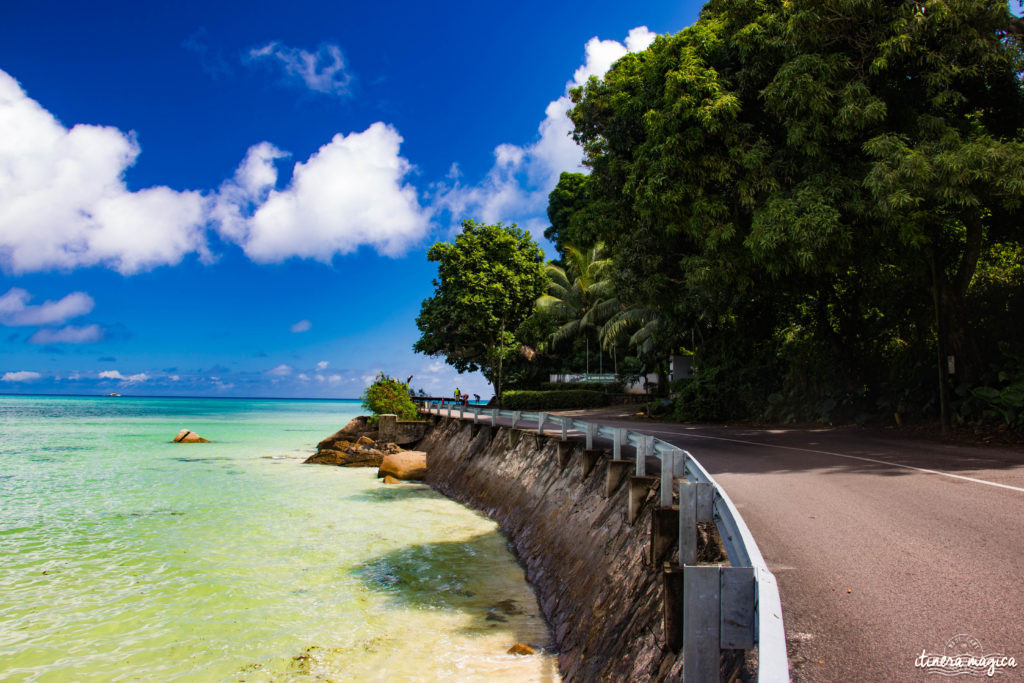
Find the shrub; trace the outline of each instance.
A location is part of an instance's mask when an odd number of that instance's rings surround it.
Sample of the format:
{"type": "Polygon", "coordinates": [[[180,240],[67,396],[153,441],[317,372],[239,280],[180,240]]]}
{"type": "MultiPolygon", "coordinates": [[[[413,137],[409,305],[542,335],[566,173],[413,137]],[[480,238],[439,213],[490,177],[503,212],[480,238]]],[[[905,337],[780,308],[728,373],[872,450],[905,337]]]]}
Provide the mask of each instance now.
{"type": "Polygon", "coordinates": [[[623,392],[623,384],[620,382],[545,382],[540,384],[541,390],[548,391],[576,391],[581,390],[598,391],[606,393],[619,393],[623,392]]]}
{"type": "Polygon", "coordinates": [[[400,419],[415,419],[418,415],[417,408],[410,398],[408,385],[381,372],[372,384],[365,389],[362,398],[362,406],[372,412],[371,422],[376,422],[379,415],[384,414],[395,414],[400,419]]]}
{"type": "Polygon", "coordinates": [[[542,410],[586,408],[608,406],[611,398],[605,393],[599,391],[583,390],[565,390],[561,391],[507,391],[502,393],[502,408],[513,410],[542,410]]]}

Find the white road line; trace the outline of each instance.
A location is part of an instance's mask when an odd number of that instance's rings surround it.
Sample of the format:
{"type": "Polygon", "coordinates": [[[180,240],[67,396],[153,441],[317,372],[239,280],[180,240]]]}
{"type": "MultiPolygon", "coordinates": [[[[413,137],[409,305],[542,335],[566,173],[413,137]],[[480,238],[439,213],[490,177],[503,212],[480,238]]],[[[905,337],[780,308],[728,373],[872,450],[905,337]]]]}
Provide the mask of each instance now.
{"type": "Polygon", "coordinates": [[[958,479],[1024,493],[1024,488],[926,468],[922,468],[888,461],[840,453],[767,443],[757,442],[698,434],[672,432],[660,430],[644,430],[648,433],[655,433],[666,434],[677,437],[710,439],[737,443],[821,454],[896,467],[958,479]]]}

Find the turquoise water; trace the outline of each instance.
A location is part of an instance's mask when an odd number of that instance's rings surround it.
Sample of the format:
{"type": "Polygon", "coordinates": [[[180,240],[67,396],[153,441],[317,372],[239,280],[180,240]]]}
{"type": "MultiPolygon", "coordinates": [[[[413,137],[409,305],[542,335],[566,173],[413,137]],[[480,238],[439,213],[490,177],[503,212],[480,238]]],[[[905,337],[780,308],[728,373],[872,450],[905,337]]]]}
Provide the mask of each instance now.
{"type": "Polygon", "coordinates": [[[384,486],[371,470],[301,464],[318,442],[360,411],[356,402],[196,399],[0,397],[0,679],[40,681],[182,680],[193,681],[392,680],[556,680],[554,654],[517,657],[505,652],[516,641],[544,648],[550,640],[534,596],[496,524],[419,485],[384,486]],[[173,444],[170,439],[184,427],[214,441],[208,444],[173,444]]]}

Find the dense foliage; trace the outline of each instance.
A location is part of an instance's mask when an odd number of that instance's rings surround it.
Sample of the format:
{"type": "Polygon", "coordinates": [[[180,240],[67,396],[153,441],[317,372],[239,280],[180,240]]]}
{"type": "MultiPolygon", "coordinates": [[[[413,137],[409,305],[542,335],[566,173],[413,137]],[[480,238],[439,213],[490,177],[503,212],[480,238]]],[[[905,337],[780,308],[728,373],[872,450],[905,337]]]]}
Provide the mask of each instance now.
{"type": "Polygon", "coordinates": [[[542,293],[546,282],[543,270],[543,253],[528,233],[514,226],[489,225],[466,220],[453,243],[441,242],[433,245],[428,252],[428,260],[438,263],[438,278],[434,280],[435,294],[423,302],[416,324],[422,334],[413,347],[418,352],[443,357],[460,372],[480,370],[494,385],[497,396],[501,396],[505,363],[523,351],[522,329],[533,312],[536,300],[542,293]]]}
{"type": "Polygon", "coordinates": [[[941,416],[1017,418],[1024,319],[1021,285],[1024,183],[1024,57],[1018,23],[1001,0],[925,0],[896,3],[874,0],[710,0],[696,24],[616,63],[606,76],[574,91],[571,117],[593,174],[586,179],[565,175],[552,195],[550,234],[564,254],[575,243],[608,245],[621,321],[635,320],[632,343],[643,329],[650,354],[666,356],[684,347],[695,354],[698,375],[681,388],[680,417],[725,419],[761,415],[787,420],[893,412],[941,416]]]}
{"type": "Polygon", "coordinates": [[[528,390],[505,391],[502,395],[502,404],[504,408],[514,410],[530,410],[534,411],[572,408],[574,409],[607,406],[611,399],[606,392],[585,390],[534,391],[528,390]]]}
{"type": "Polygon", "coordinates": [[[400,419],[415,419],[418,415],[416,406],[410,398],[408,384],[388,376],[381,372],[377,376],[372,384],[366,388],[362,396],[362,406],[373,414],[371,419],[375,421],[378,416],[384,414],[395,414],[400,419]]]}

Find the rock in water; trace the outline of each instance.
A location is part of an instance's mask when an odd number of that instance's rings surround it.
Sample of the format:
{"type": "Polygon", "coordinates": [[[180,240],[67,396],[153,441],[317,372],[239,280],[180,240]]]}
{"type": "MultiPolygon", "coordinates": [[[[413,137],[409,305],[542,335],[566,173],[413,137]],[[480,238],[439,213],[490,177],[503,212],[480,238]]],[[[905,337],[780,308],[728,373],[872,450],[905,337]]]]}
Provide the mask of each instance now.
{"type": "Polygon", "coordinates": [[[381,463],[378,473],[378,477],[384,477],[388,475],[400,480],[411,481],[424,480],[427,469],[427,453],[420,451],[403,451],[403,452],[385,455],[381,463]]]}
{"type": "Polygon", "coordinates": [[[529,646],[522,643],[517,643],[508,650],[508,654],[519,655],[525,656],[526,655],[531,655],[535,654],[535,650],[529,646]]]}
{"type": "Polygon", "coordinates": [[[380,467],[384,456],[382,451],[366,446],[355,446],[346,442],[339,442],[345,445],[340,449],[320,447],[316,453],[308,458],[304,463],[321,464],[326,464],[347,467],[380,467]]]}
{"type": "Polygon", "coordinates": [[[187,429],[182,429],[173,440],[174,443],[210,443],[210,441],[187,429]]]}
{"type": "Polygon", "coordinates": [[[401,483],[399,480],[389,475],[385,475],[384,480],[383,478],[383,483],[387,485],[401,483]]]}

